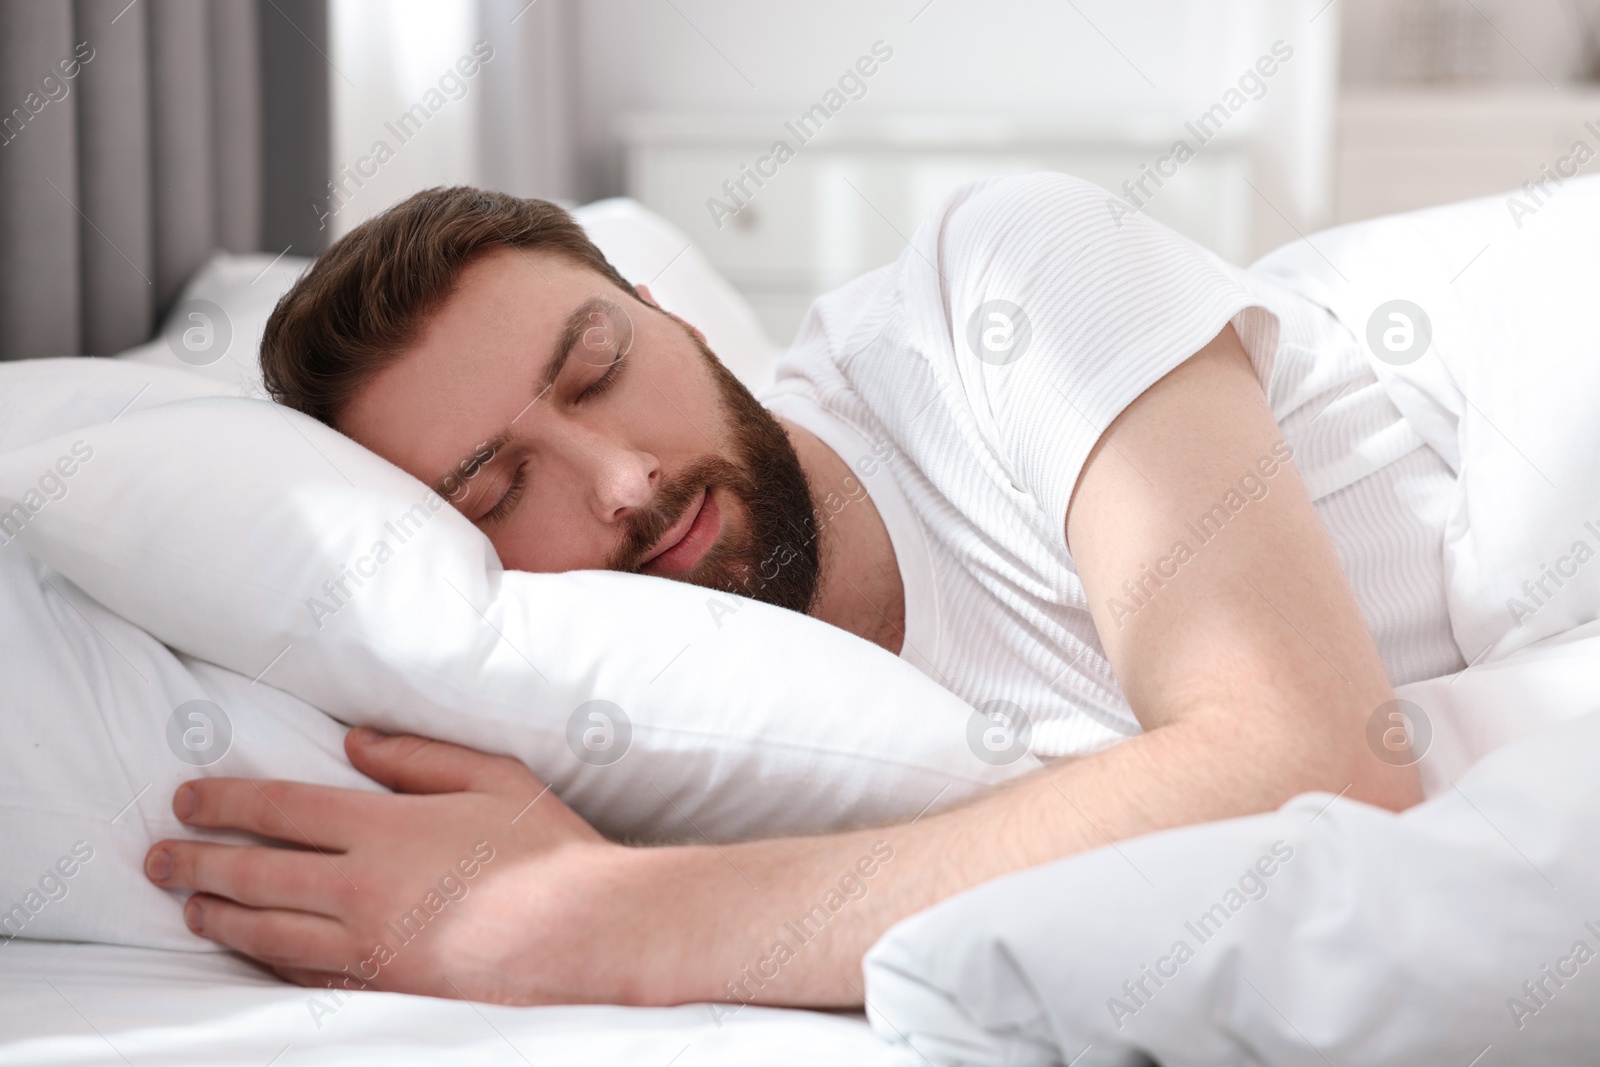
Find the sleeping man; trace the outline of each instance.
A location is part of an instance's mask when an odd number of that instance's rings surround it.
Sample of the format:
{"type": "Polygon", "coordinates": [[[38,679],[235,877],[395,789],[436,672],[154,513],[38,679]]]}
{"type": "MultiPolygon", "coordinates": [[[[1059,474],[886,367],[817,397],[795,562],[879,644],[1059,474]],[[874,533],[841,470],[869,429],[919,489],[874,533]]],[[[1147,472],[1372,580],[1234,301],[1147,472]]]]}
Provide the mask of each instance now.
{"type": "Polygon", "coordinates": [[[901,656],[977,707],[1015,709],[1003,723],[1048,767],[975,799],[894,827],[727,845],[628,846],[604,839],[514,761],[415,737],[348,736],[349,758],[394,795],[214,778],[181,786],[173,806],[190,826],[246,829],[288,841],[284,849],[163,840],[150,850],[146,872],[159,885],[197,890],[185,908],[190,927],[297,980],[515,1003],[732,1001],[815,1006],[861,1005],[861,955],[893,923],[945,897],[1012,871],[1163,828],[1269,810],[1311,789],[1398,811],[1422,799],[1414,767],[1368,747],[1368,726],[1401,684],[1463,668],[1447,617],[1440,544],[1456,481],[1440,457],[1405,429],[1351,330],[1325,310],[1229,265],[1148,220],[1109,215],[1103,190],[1057,173],[972,182],[944,199],[895,261],[817,300],[762,401],[743,389],[694,330],[619,276],[565,213],[550,204],[461,188],[419,193],[336,242],[276,308],[262,344],[264,379],[277,399],[328,423],[440,491],[490,538],[507,568],[537,571],[610,568],[700,584],[806,612],[901,656]],[[498,858],[467,899],[378,973],[357,973],[391,916],[405,912],[491,826],[498,858]],[[867,890],[798,951],[772,954],[780,932],[847,873],[860,870],[867,890]],[[337,871],[307,845],[341,856],[337,871]]]}

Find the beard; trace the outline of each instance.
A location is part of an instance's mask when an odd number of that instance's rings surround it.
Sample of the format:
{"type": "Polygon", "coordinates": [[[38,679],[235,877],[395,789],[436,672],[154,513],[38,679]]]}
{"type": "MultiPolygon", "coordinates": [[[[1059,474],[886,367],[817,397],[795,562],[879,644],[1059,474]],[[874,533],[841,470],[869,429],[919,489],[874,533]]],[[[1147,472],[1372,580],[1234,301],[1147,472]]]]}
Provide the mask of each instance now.
{"type": "Polygon", "coordinates": [[[692,570],[674,579],[723,592],[742,595],[804,614],[813,606],[820,582],[821,554],[809,484],[794,448],[780,423],[686,326],[684,331],[703,356],[717,390],[722,410],[734,439],[729,455],[706,455],[660,486],[649,509],[633,516],[626,525],[623,542],[607,564],[608,569],[639,574],[643,558],[709,486],[717,488],[737,503],[745,521],[741,530],[725,523],[722,537],[692,570]]]}

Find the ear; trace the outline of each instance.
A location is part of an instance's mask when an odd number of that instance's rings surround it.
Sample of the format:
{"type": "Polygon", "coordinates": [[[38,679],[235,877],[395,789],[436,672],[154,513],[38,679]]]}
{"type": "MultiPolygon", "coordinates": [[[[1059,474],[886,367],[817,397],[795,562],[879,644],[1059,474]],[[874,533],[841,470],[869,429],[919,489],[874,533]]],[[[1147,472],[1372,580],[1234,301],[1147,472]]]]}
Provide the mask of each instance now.
{"type": "Polygon", "coordinates": [[[647,285],[641,284],[634,287],[645,302],[677,320],[689,330],[703,343],[708,343],[703,332],[680,317],[662,309],[654,298],[647,285]]]}

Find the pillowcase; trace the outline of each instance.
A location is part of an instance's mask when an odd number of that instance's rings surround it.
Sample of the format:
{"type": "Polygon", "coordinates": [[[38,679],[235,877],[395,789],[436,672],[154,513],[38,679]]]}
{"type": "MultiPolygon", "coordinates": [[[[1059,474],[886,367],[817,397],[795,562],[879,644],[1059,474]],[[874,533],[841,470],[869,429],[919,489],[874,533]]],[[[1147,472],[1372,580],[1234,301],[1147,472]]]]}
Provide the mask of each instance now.
{"type": "Polygon", "coordinates": [[[614,836],[735,838],[820,831],[913,815],[1039,765],[1031,756],[999,766],[977,756],[988,720],[902,660],[844,631],[781,608],[665,579],[596,571],[546,575],[503,571],[487,537],[419,481],[317,421],[265,401],[215,395],[144,408],[0,455],[0,542],[11,538],[112,610],[175,649],[285,690],[348,723],[417,733],[518,757],[597,827],[614,836]]]}
{"type": "Polygon", "coordinates": [[[1404,417],[1458,474],[1457,497],[1444,531],[1445,593],[1454,637],[1468,663],[1491,662],[1525,646],[1600,618],[1600,568],[1590,563],[1600,551],[1600,482],[1592,469],[1600,448],[1600,421],[1593,416],[1594,397],[1600,396],[1600,348],[1589,309],[1600,286],[1600,175],[1566,181],[1549,200],[1495,196],[1347,225],[1286,246],[1252,266],[1251,272],[1329,308],[1365,345],[1375,375],[1404,417]]]}
{"type": "Polygon", "coordinates": [[[229,386],[187,372],[114,358],[58,357],[0,363],[0,453],[18,449],[82,426],[110,422],[132,412],[182,399],[231,393],[229,386]]]}
{"type": "Polygon", "coordinates": [[[0,550],[0,662],[6,685],[6,712],[0,719],[0,937],[102,942],[156,948],[219,952],[220,947],[191,933],[181,920],[185,892],[156,888],[142,874],[144,856],[156,839],[176,837],[243,842],[246,836],[193,830],[180,824],[171,811],[173,791],[186,779],[215,775],[295,779],[343,788],[381,789],[350,766],[343,750],[343,729],[335,720],[281,690],[216,666],[173,653],[142,631],[98,604],[13,544],[0,550]]]}
{"type": "Polygon", "coordinates": [[[217,254],[208,261],[188,280],[154,340],[119,354],[117,358],[178,371],[184,371],[245,394],[263,395],[259,362],[260,341],[268,318],[278,302],[313,260],[296,256],[217,254]]]}

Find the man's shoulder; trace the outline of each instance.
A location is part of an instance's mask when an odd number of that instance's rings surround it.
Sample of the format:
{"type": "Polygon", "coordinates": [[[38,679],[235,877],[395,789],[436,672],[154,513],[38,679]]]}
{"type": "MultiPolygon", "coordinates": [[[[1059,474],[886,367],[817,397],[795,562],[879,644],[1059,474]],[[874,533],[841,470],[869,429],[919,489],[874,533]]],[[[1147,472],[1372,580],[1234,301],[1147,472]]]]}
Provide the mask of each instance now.
{"type": "Polygon", "coordinates": [[[944,245],[999,240],[1037,233],[1042,217],[1048,214],[1053,221],[1072,216],[1102,226],[1118,221],[1110,206],[1115,200],[1107,190],[1084,179],[1063,172],[1039,171],[975,179],[953,189],[925,219],[917,235],[925,240],[936,235],[944,245]]]}
{"type": "Polygon", "coordinates": [[[781,378],[785,368],[826,365],[842,369],[879,347],[902,311],[898,261],[878,267],[817,297],[808,308],[795,337],[778,364],[781,378]]]}
{"type": "Polygon", "coordinates": [[[1035,172],[978,178],[949,190],[925,216],[898,258],[818,297],[808,309],[796,337],[780,361],[777,379],[787,390],[801,387],[831,407],[845,394],[852,394],[884,422],[893,422],[907,403],[921,411],[923,387],[935,389],[955,375],[956,350],[965,343],[971,309],[998,292],[1014,302],[1026,300],[1040,284],[1061,285],[1062,264],[1089,271],[1091,259],[1062,246],[1086,242],[1111,226],[1104,188],[1060,172],[1035,172]]]}

